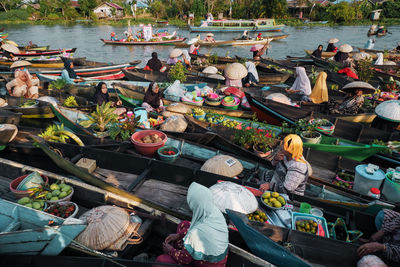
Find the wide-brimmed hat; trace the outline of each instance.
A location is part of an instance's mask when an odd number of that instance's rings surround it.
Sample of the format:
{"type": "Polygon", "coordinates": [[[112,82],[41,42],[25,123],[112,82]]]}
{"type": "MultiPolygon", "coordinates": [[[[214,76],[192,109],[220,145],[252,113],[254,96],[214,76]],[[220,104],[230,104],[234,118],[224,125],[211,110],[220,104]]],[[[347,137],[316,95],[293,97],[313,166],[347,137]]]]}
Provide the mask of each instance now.
{"type": "Polygon", "coordinates": [[[330,38],[328,41],[328,43],[335,43],[339,42],[339,39],[335,38],[330,38]]]}
{"type": "Polygon", "coordinates": [[[355,91],[359,89],[363,90],[363,93],[366,94],[370,94],[374,93],[376,89],[371,85],[369,83],[358,81],[354,82],[352,82],[345,85],[341,90],[347,92],[351,92],[355,91]]]}
{"type": "Polygon", "coordinates": [[[216,74],[218,73],[218,69],[216,67],[212,66],[209,66],[205,68],[202,72],[208,74],[216,74]]]}
{"type": "Polygon", "coordinates": [[[195,37],[197,38],[193,38],[186,43],[189,45],[191,45],[197,43],[199,40],[199,38],[195,37]]]}
{"type": "Polygon", "coordinates": [[[376,115],[381,118],[389,121],[396,122],[400,122],[400,100],[390,100],[383,102],[376,107],[375,110],[376,115]]]}
{"type": "Polygon", "coordinates": [[[200,169],[200,170],[213,173],[216,174],[229,177],[234,177],[238,175],[243,171],[243,167],[240,161],[232,157],[225,155],[217,155],[207,160],[200,169]]]}
{"type": "Polygon", "coordinates": [[[15,46],[10,44],[4,44],[0,47],[4,50],[8,52],[16,54],[16,53],[20,53],[19,49],[17,49],[19,48],[15,46]]]}
{"type": "Polygon", "coordinates": [[[353,51],[353,49],[350,45],[346,44],[344,44],[339,47],[339,51],[345,53],[349,53],[353,51]]]}
{"type": "Polygon", "coordinates": [[[367,54],[369,53],[362,52],[358,52],[360,53],[353,54],[352,58],[357,61],[360,60],[366,59],[370,59],[372,58],[371,55],[367,54]]]}
{"type": "Polygon", "coordinates": [[[250,50],[252,52],[258,51],[264,47],[264,45],[260,44],[255,44],[257,45],[253,45],[250,50]]]}
{"type": "Polygon", "coordinates": [[[183,52],[181,49],[176,48],[172,50],[169,55],[171,58],[175,58],[181,56],[183,52]]]}
{"type": "Polygon", "coordinates": [[[212,33],[207,33],[206,37],[207,36],[214,36],[214,34],[212,33]]]}
{"type": "Polygon", "coordinates": [[[242,79],[243,78],[247,76],[248,72],[246,68],[243,64],[239,63],[233,63],[226,66],[224,72],[225,72],[225,76],[232,80],[242,79]]]}
{"type": "Polygon", "coordinates": [[[29,62],[24,60],[19,60],[21,61],[17,61],[13,63],[10,67],[11,69],[16,68],[29,66],[33,65],[29,62]]]}

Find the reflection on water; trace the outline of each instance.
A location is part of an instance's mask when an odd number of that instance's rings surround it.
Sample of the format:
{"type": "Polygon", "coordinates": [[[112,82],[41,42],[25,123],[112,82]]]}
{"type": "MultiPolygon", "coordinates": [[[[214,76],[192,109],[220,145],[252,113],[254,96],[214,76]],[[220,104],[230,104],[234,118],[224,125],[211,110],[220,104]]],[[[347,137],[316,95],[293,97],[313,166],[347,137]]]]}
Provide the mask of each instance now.
{"type": "MultiPolygon", "coordinates": [[[[119,38],[122,38],[126,27],[118,27],[106,25],[94,26],[79,24],[73,25],[56,25],[52,26],[40,25],[6,25],[5,28],[9,35],[10,40],[13,40],[20,44],[25,44],[31,41],[39,45],[50,45],[52,49],[78,47],[76,56],[81,57],[86,57],[91,60],[121,63],[139,59],[145,62],[151,57],[151,53],[155,51],[159,53],[159,58],[166,60],[170,50],[174,47],[170,46],[120,46],[104,45],[100,40],[100,38],[108,39],[112,31],[116,32],[119,38]]],[[[355,47],[363,47],[368,40],[367,33],[369,26],[312,27],[304,26],[302,27],[286,27],[283,32],[290,36],[283,40],[273,42],[268,55],[274,58],[283,58],[288,55],[293,56],[304,56],[304,49],[315,49],[320,43],[326,47],[326,41],[333,36],[340,40],[339,44],[348,43],[355,47]]],[[[228,55],[233,57],[235,55],[251,57],[250,47],[223,47],[221,48],[202,48],[200,53],[217,53],[222,56],[228,55]]],[[[391,26],[388,31],[392,33],[384,37],[376,38],[375,49],[392,49],[399,40],[399,34],[400,26],[391,26]]],[[[198,33],[190,33],[186,30],[177,28],[173,26],[167,26],[168,30],[172,32],[176,30],[178,34],[188,38],[189,39],[195,37],[198,33]]],[[[240,37],[241,33],[218,33],[214,35],[216,40],[225,40],[240,37]]],[[[132,29],[137,32],[140,28],[136,26],[132,29]]],[[[264,36],[269,33],[263,33],[264,36]]]]}

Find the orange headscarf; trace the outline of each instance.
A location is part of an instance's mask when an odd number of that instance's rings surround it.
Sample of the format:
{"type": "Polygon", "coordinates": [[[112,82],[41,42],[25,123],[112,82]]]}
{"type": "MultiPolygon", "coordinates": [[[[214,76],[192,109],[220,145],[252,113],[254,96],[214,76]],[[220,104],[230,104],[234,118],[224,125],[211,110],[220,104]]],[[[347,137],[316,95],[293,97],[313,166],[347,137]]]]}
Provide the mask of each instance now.
{"type": "Polygon", "coordinates": [[[291,154],[293,159],[299,162],[307,163],[306,162],[302,157],[303,157],[303,143],[301,139],[298,135],[292,134],[288,134],[284,139],[284,150],[290,153],[291,154]]]}
{"type": "Polygon", "coordinates": [[[312,92],[309,97],[313,103],[318,104],[325,102],[327,102],[329,98],[328,95],[328,90],[326,82],[327,74],[324,72],[320,72],[318,76],[312,92]]]}

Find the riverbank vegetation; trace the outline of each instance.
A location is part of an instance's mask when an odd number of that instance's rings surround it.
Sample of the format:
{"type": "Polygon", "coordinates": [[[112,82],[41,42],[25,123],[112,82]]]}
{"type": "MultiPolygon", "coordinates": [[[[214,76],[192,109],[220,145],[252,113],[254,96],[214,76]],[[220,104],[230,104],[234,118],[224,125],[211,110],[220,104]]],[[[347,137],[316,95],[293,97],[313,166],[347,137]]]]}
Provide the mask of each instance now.
{"type": "Polygon", "coordinates": [[[78,6],[71,4],[71,0],[36,0],[28,4],[23,0],[0,0],[0,22],[5,23],[17,23],[52,24],[82,21],[99,24],[109,24],[113,25],[126,24],[128,19],[134,24],[149,23],[159,20],[168,20],[171,25],[183,26],[187,24],[186,19],[188,14],[194,14],[195,18],[194,23],[198,23],[206,14],[211,13],[216,17],[221,14],[225,17],[230,17],[234,19],[259,18],[268,17],[277,19],[278,23],[283,23],[290,26],[303,26],[305,19],[317,22],[311,25],[325,25],[329,26],[340,25],[367,25],[371,24],[369,17],[372,10],[383,9],[379,23],[387,25],[400,24],[400,0],[389,0],[379,4],[372,4],[367,0],[348,2],[314,2],[314,0],[298,0],[288,6],[287,0],[163,0],[148,1],[148,8],[138,9],[134,15],[131,6],[136,0],[129,1],[117,0],[112,1],[123,7],[125,16],[123,19],[115,19],[99,20],[93,12],[94,8],[104,1],[96,0],[77,0],[78,6]],[[298,18],[301,13],[302,18],[298,18]]]}

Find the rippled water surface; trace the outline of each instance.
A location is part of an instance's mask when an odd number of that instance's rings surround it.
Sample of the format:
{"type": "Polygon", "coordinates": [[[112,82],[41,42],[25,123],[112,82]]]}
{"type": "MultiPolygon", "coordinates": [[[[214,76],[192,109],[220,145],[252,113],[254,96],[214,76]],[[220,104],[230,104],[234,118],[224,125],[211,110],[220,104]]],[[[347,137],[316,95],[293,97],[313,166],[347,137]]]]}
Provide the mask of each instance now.
{"type": "MultiPolygon", "coordinates": [[[[91,60],[119,63],[139,59],[145,62],[150,56],[153,51],[158,51],[160,59],[167,59],[168,54],[173,46],[120,46],[104,45],[99,38],[109,38],[110,32],[115,31],[121,39],[127,27],[118,27],[105,25],[97,26],[78,24],[74,25],[57,25],[53,26],[39,25],[8,25],[4,27],[9,34],[9,39],[15,41],[19,44],[25,44],[31,41],[39,45],[50,45],[52,49],[61,48],[67,48],[78,47],[76,57],[86,57],[91,60]]],[[[279,59],[288,56],[304,56],[304,49],[314,49],[320,44],[326,46],[326,42],[330,37],[335,37],[341,40],[339,44],[348,43],[355,47],[363,47],[368,39],[367,34],[369,26],[307,27],[285,27],[284,32],[279,34],[289,34],[289,37],[283,40],[273,42],[268,55],[271,57],[279,59]]],[[[392,33],[384,37],[376,38],[375,49],[392,49],[400,39],[400,26],[391,26],[388,31],[392,33]]],[[[232,56],[237,55],[250,57],[249,47],[225,47],[212,49],[204,48],[201,49],[201,53],[216,52],[222,56],[228,55],[232,56]]],[[[169,32],[177,31],[179,35],[189,38],[195,37],[197,33],[191,33],[187,30],[178,28],[171,26],[167,26],[169,32]]],[[[215,40],[225,40],[240,37],[241,33],[215,33],[215,40]]],[[[140,29],[138,27],[133,27],[134,32],[140,29]]],[[[269,33],[263,33],[264,36],[269,33]]]]}

